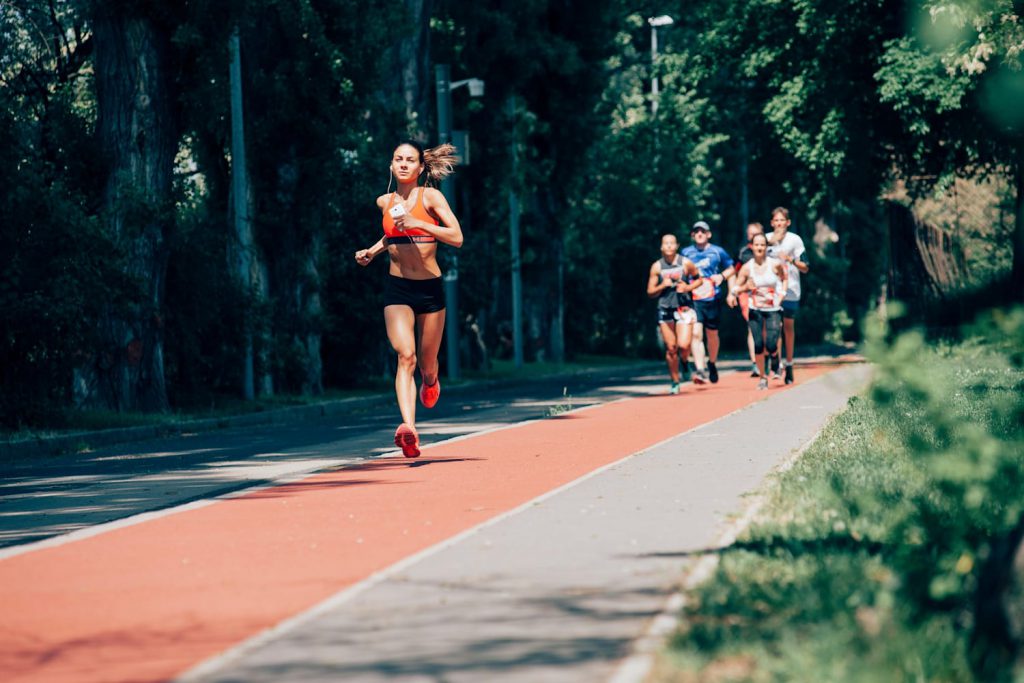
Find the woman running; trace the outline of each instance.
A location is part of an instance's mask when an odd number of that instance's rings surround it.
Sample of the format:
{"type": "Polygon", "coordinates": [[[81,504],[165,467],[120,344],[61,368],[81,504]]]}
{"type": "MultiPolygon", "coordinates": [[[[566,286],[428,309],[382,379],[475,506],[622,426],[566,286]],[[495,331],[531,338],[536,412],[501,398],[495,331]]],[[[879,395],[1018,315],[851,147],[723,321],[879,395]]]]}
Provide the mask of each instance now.
{"type": "MultiPolygon", "coordinates": [[[[755,234],[763,234],[763,225],[758,222],[750,222],[747,227],[747,243],[741,248],[736,261],[741,266],[753,257],[751,242],[755,234]]],[[[738,297],[730,292],[727,298],[727,304],[734,309],[739,303],[741,313],[746,325],[748,320],[749,302],[749,292],[744,290],[739,292],[738,297]]],[[[750,377],[758,377],[760,373],[757,367],[757,356],[752,335],[748,328],[747,344],[752,370],[750,377]]]]}
{"type": "Polygon", "coordinates": [[[425,150],[417,141],[404,141],[395,148],[390,167],[392,178],[397,180],[397,190],[378,196],[376,204],[383,214],[384,236],[369,248],[356,251],[356,263],[364,267],[386,250],[390,256],[389,272],[384,287],[384,316],[388,338],[398,357],[395,387],[402,423],[396,430],[394,440],[407,458],[420,456],[419,439],[415,426],[416,398],[415,370],[418,362],[422,381],[418,398],[428,409],[436,405],[440,392],[437,358],[445,323],[445,301],[441,272],[436,259],[438,241],[457,248],[464,242],[461,227],[443,194],[429,184],[438,182],[453,171],[455,147],[448,144],[425,150]],[[418,179],[425,174],[426,185],[421,186],[418,179]]]}
{"type": "Polygon", "coordinates": [[[670,394],[679,393],[680,377],[679,367],[681,358],[685,376],[696,315],[692,307],[690,292],[700,286],[703,281],[694,263],[679,255],[679,243],[673,234],[665,234],[661,242],[661,257],[650,266],[647,294],[650,298],[658,298],[657,320],[666,351],[666,359],[671,379],[670,394]]]}
{"type": "Polygon", "coordinates": [[[787,292],[787,270],[782,261],[766,256],[768,243],[764,233],[753,235],[751,243],[753,257],[742,266],[738,275],[735,289],[731,292],[734,296],[742,291],[749,291],[748,326],[754,341],[755,351],[758,357],[759,389],[767,389],[768,384],[765,354],[774,371],[780,366],[777,350],[780,330],[782,325],[782,302],[787,292]]]}

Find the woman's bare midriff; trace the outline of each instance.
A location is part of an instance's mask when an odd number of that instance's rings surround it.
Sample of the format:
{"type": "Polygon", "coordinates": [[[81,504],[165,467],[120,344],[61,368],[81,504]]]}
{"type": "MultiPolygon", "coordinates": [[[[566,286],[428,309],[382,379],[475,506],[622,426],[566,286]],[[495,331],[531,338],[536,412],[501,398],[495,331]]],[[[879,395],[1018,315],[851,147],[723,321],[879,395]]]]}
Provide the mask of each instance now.
{"type": "Polygon", "coordinates": [[[414,280],[421,280],[441,277],[441,272],[436,259],[437,243],[427,243],[425,244],[400,244],[388,246],[390,261],[389,273],[394,276],[414,280]]]}

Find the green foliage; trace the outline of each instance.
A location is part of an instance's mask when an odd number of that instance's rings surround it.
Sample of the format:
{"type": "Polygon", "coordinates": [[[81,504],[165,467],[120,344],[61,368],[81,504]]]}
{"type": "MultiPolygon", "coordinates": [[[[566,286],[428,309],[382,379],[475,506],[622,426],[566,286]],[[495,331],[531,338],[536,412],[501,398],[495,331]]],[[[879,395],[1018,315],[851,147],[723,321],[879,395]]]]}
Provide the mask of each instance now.
{"type": "Polygon", "coordinates": [[[1005,599],[993,578],[993,562],[1006,562],[1006,553],[995,551],[1019,530],[1024,501],[1021,494],[1024,472],[1024,309],[995,313],[969,331],[970,341],[930,347],[919,333],[907,333],[888,342],[883,326],[870,329],[867,352],[878,364],[868,397],[854,397],[845,411],[833,420],[791,469],[780,475],[756,524],[732,547],[723,552],[716,575],[695,590],[683,616],[683,627],[672,643],[676,666],[708,672],[725,662],[748,657],[749,680],[909,681],[924,680],[965,681],[1004,679],[1010,657],[988,629],[997,621],[987,609],[986,589],[1005,599]]]}
{"type": "Polygon", "coordinates": [[[1020,349],[1024,340],[1024,308],[1005,313],[996,311],[971,330],[968,340],[955,349],[929,350],[921,334],[912,332],[900,336],[892,345],[884,345],[876,332],[868,351],[880,366],[871,394],[879,409],[904,415],[897,443],[926,475],[930,487],[907,496],[913,511],[892,528],[893,564],[900,569],[911,605],[924,614],[939,605],[975,631],[975,668],[995,677],[999,673],[1003,642],[985,642],[1003,636],[982,610],[986,600],[1002,601],[1004,589],[993,579],[1007,571],[998,547],[1008,544],[1013,550],[1020,541],[1024,514],[1024,373],[1020,349]],[[987,590],[995,594],[990,599],[983,596],[987,590]]]}
{"type": "Polygon", "coordinates": [[[0,371],[0,423],[12,427],[44,421],[59,422],[72,396],[74,368],[94,344],[99,332],[95,323],[103,307],[115,301],[134,300],[134,284],[122,273],[123,258],[96,215],[101,189],[102,166],[93,136],[94,108],[87,75],[79,71],[90,48],[70,3],[53,3],[54,18],[51,22],[47,7],[33,3],[0,11],[1,66],[5,83],[0,89],[0,217],[0,371]],[[55,23],[68,21],[68,34],[58,37],[65,49],[57,57],[45,40],[55,23]]]}
{"type": "MultiPolygon", "coordinates": [[[[429,65],[448,62],[456,79],[472,76],[487,81],[486,97],[472,100],[463,89],[453,93],[455,127],[472,132],[474,166],[456,173],[454,205],[468,238],[459,256],[461,306],[475,316],[492,348],[511,315],[509,292],[508,191],[514,188],[522,201],[522,254],[528,358],[550,351],[561,292],[568,354],[599,352],[642,356],[654,350],[654,328],[643,282],[661,233],[685,231],[697,218],[712,222],[715,242],[735,253],[747,218],[766,223],[772,206],[788,205],[811,254],[798,333],[801,343],[851,336],[884,282],[886,232],[878,193],[895,173],[930,179],[966,169],[1005,170],[1011,161],[1012,106],[1019,88],[1019,22],[1008,14],[1011,2],[927,2],[922,13],[893,0],[626,3],[532,0],[505,6],[445,0],[431,4],[429,65]],[[664,12],[677,20],[659,31],[659,57],[651,64],[649,17],[664,12]],[[810,241],[819,219],[838,232],[841,242],[817,250],[810,241]],[[650,78],[657,75],[661,88],[657,118],[651,115],[650,78]]],[[[173,212],[163,320],[168,390],[176,407],[236,389],[245,332],[255,330],[259,356],[280,391],[317,392],[317,352],[326,387],[349,385],[387,372],[391,355],[380,319],[378,283],[385,263],[359,269],[351,254],[378,237],[380,216],[372,200],[388,186],[384,164],[392,144],[409,130],[432,142],[431,110],[408,119],[390,55],[416,30],[407,4],[398,0],[124,3],[31,0],[6,6],[0,17],[0,107],[9,143],[0,154],[13,194],[6,198],[4,289],[20,333],[12,359],[42,358],[33,348],[91,348],[104,302],[131,307],[139,297],[127,275],[141,265],[122,258],[101,224],[105,152],[95,137],[96,100],[89,26],[97,12],[116,10],[147,18],[171,40],[168,61],[174,125],[180,132],[175,193],[157,209],[173,212]],[[230,274],[230,124],[226,40],[236,25],[241,37],[246,126],[256,239],[267,299],[241,290],[230,274]],[[60,277],[32,284],[22,260],[44,275],[58,264],[30,254],[32,240],[68,246],[60,277]],[[37,304],[82,332],[54,343],[37,304]]],[[[23,381],[57,412],[68,403],[74,360],[27,369],[23,381]]],[[[988,240],[985,232],[970,236],[979,279],[992,279],[1008,262],[1009,240],[988,240]]],[[[728,320],[723,343],[742,349],[743,330],[728,320]]],[[[442,249],[442,268],[453,267],[452,250],[442,249]]]]}

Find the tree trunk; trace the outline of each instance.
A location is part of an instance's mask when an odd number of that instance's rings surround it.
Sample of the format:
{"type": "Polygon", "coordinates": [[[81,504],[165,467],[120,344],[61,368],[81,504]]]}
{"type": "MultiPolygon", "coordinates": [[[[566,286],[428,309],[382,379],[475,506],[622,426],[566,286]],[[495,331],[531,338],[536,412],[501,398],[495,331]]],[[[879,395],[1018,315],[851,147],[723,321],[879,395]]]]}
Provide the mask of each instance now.
{"type": "Polygon", "coordinates": [[[306,360],[304,376],[301,389],[303,395],[319,395],[323,393],[321,346],[323,313],[320,294],[322,283],[318,261],[322,241],[320,232],[316,231],[311,236],[304,253],[297,304],[301,313],[300,317],[302,324],[296,338],[303,348],[306,360]]]}
{"type": "Polygon", "coordinates": [[[429,128],[429,117],[432,80],[430,76],[430,24],[433,0],[406,0],[406,6],[411,15],[414,26],[414,41],[403,40],[399,43],[400,57],[402,64],[402,77],[407,117],[410,121],[417,117],[418,126],[421,130],[429,128]]]}
{"type": "Polygon", "coordinates": [[[163,303],[168,254],[167,237],[173,220],[172,173],[178,136],[172,108],[173,97],[167,71],[170,38],[148,18],[100,8],[95,21],[95,72],[98,107],[97,133],[109,165],[105,191],[105,211],[109,227],[124,256],[126,275],[137,283],[140,294],[135,302],[108,301],[103,332],[105,345],[97,364],[99,399],[104,406],[117,410],[167,411],[168,406],[163,363],[163,303]]]}
{"type": "Polygon", "coordinates": [[[273,264],[270,292],[278,307],[274,324],[274,336],[285,345],[276,351],[285,355],[284,373],[279,384],[283,390],[316,396],[323,392],[321,348],[322,329],[321,278],[318,262],[322,240],[320,229],[322,218],[321,208],[301,199],[301,169],[296,148],[291,147],[281,153],[274,194],[278,205],[277,219],[280,223],[273,232],[277,243],[275,249],[266,248],[267,255],[273,264]]]}
{"type": "Polygon", "coordinates": [[[409,135],[422,138],[435,128],[431,124],[433,80],[431,76],[430,51],[430,22],[434,0],[405,0],[404,3],[411,30],[396,31],[392,36],[394,42],[381,61],[384,69],[381,97],[387,108],[401,114],[409,135]]]}
{"type": "Polygon", "coordinates": [[[1015,176],[1015,187],[1016,191],[1015,204],[1015,221],[1013,235],[1013,253],[1011,289],[1019,294],[1024,288],[1024,140],[1018,144],[1018,161],[1015,176]]]}

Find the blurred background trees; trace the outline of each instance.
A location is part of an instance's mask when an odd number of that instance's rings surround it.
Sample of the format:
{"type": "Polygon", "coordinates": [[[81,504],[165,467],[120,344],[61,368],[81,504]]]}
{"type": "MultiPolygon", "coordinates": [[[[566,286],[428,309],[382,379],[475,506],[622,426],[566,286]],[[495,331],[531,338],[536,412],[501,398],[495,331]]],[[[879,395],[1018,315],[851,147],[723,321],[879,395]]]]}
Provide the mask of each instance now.
{"type": "MultiPolygon", "coordinates": [[[[436,142],[433,66],[449,63],[453,79],[484,79],[484,97],[453,93],[454,128],[469,132],[471,165],[456,175],[453,201],[468,236],[459,258],[461,314],[471,316],[494,357],[506,354],[511,318],[509,192],[520,199],[524,334],[527,360],[560,360],[588,353],[651,357],[656,337],[643,284],[661,234],[674,231],[684,241],[696,219],[711,223],[715,242],[736,253],[747,221],[767,222],[773,206],[787,205],[810,251],[800,343],[856,339],[856,321],[885,297],[911,298],[920,317],[938,308],[965,317],[976,300],[992,303],[1021,285],[1022,80],[1020,20],[1009,0],[907,3],[890,0],[773,2],[520,0],[468,3],[451,0],[266,0],[179,3],[11,0],[0,3],[0,415],[7,426],[49,424],[74,407],[159,411],[205,406],[241,392],[249,354],[256,395],[315,394],[390,373],[378,298],[383,262],[361,270],[351,255],[380,236],[374,197],[386,190],[390,149],[405,135],[436,142]],[[237,29],[240,48],[251,242],[240,243],[233,222],[229,37],[237,29]],[[652,62],[650,16],[675,19],[658,30],[658,55],[652,62]],[[661,84],[655,115],[651,97],[651,77],[661,84]],[[250,276],[238,277],[242,255],[250,276]]],[[[741,349],[740,326],[724,340],[741,349]]]]}

